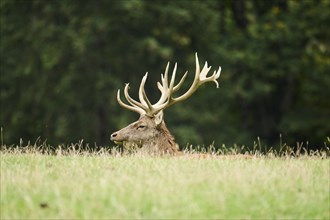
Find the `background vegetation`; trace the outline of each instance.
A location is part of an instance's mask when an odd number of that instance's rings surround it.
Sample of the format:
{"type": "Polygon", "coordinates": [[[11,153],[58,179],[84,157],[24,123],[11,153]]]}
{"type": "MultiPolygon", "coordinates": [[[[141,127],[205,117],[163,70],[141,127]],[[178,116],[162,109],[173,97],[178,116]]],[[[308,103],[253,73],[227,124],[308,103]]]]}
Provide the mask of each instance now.
{"type": "Polygon", "coordinates": [[[136,93],[141,78],[147,70],[150,78],[145,88],[153,101],[160,97],[155,86],[167,61],[178,62],[180,75],[188,69],[193,76],[194,66],[194,52],[198,52],[201,62],[208,61],[213,67],[222,66],[219,90],[212,85],[208,85],[199,90],[192,98],[167,110],[165,116],[168,126],[183,147],[188,143],[209,145],[215,140],[215,146],[236,144],[251,144],[259,136],[267,145],[279,143],[279,134],[290,144],[300,141],[308,141],[310,147],[319,148],[330,133],[329,88],[330,83],[329,44],[330,1],[326,0],[275,0],[271,1],[257,0],[161,1],[125,0],[119,1],[77,1],[1,0],[0,4],[1,20],[0,60],[1,64],[0,97],[1,104],[0,125],[3,129],[3,142],[8,145],[18,143],[20,139],[33,141],[39,138],[53,144],[76,142],[81,139],[99,145],[110,145],[109,134],[133,121],[138,117],[135,113],[124,110],[117,104],[115,97],[116,90],[124,87],[124,83],[131,82],[131,93],[136,93]]]}

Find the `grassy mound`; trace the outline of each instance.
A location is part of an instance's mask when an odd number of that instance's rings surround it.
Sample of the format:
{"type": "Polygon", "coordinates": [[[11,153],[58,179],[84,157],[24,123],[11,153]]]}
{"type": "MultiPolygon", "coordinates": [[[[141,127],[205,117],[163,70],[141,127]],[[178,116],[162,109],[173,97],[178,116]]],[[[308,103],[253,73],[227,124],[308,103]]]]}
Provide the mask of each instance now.
{"type": "Polygon", "coordinates": [[[206,152],[200,153],[186,151],[182,155],[174,157],[154,157],[139,155],[122,155],[117,151],[102,149],[94,151],[78,151],[76,145],[65,150],[61,149],[46,150],[41,147],[29,146],[21,148],[1,148],[1,219],[60,219],[67,218],[73,219],[82,218],[86,219],[133,218],[189,218],[211,218],[222,219],[235,218],[239,219],[272,218],[311,219],[328,219],[330,215],[329,207],[330,203],[329,189],[330,179],[330,163],[327,152],[320,152],[309,155],[275,154],[271,152],[265,155],[256,153],[252,154],[227,153],[223,154],[206,152]]]}

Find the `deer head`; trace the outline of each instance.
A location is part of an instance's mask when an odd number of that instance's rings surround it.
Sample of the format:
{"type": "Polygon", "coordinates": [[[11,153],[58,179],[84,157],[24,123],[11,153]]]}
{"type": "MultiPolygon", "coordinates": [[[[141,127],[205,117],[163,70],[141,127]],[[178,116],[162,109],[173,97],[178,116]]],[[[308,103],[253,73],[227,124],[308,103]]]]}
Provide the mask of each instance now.
{"type": "Polygon", "coordinates": [[[218,88],[219,84],[216,80],[220,77],[221,67],[210,76],[206,76],[211,69],[206,62],[201,71],[198,58],[197,53],[195,54],[196,66],[194,81],[188,90],[180,96],[176,97],[173,94],[180,89],[186,78],[188,72],[185,73],[179,82],[175,86],[175,77],[177,68],[177,64],[175,64],[170,81],[168,76],[169,64],[168,62],[164,74],[161,74],[161,81],[156,84],[161,93],[160,99],[154,104],[150,102],[146,94],[144,87],[147,79],[148,73],[145,74],[140,84],[139,91],[139,101],[137,101],[130,96],[128,92],[129,88],[129,83],[126,84],[124,90],[124,95],[128,103],[128,105],[122,101],[120,97],[120,90],[118,90],[117,97],[117,101],[122,107],[140,114],[140,118],[135,122],[116,132],[111,135],[111,140],[118,144],[123,144],[124,148],[128,150],[137,150],[151,154],[163,154],[165,153],[174,154],[178,151],[178,147],[173,137],[167,128],[163,119],[163,111],[167,108],[190,97],[201,85],[207,82],[214,82],[218,88]]]}

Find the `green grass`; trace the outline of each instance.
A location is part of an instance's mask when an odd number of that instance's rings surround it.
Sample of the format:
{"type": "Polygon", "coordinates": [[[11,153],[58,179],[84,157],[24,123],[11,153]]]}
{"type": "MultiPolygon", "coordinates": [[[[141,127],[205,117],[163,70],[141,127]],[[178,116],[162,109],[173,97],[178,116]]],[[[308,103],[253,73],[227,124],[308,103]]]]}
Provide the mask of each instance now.
{"type": "Polygon", "coordinates": [[[92,153],[60,155],[48,155],[37,153],[18,153],[3,151],[1,155],[1,219],[74,219],[81,218],[88,219],[131,218],[180,218],[189,219],[193,218],[236,219],[276,218],[281,219],[330,219],[330,159],[319,156],[302,156],[297,158],[283,157],[255,156],[250,159],[235,156],[206,158],[193,158],[189,155],[177,157],[118,156],[107,153],[92,153]]]}

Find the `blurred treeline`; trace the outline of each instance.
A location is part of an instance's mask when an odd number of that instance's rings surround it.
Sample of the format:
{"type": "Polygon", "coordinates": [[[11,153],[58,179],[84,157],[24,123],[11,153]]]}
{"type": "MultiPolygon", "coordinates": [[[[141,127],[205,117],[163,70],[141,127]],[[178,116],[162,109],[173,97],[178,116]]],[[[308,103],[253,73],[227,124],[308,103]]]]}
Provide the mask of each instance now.
{"type": "Polygon", "coordinates": [[[304,141],[315,147],[323,147],[326,137],[330,135],[330,110],[329,106],[330,86],[329,42],[330,0],[207,0],[107,0],[103,1],[35,0],[0,0],[1,18],[1,122],[3,141],[7,145],[19,143],[20,139],[33,142],[39,138],[53,144],[77,142],[82,139],[91,144],[112,146],[108,135],[137,119],[138,115],[120,107],[116,100],[116,92],[130,82],[130,93],[136,98],[140,80],[146,71],[150,72],[146,89],[151,100],[156,101],[160,95],[155,85],[169,60],[173,66],[178,61],[178,78],[188,69],[189,73],[186,90],[193,78],[195,66],[194,53],[198,52],[202,66],[206,60],[215,69],[221,66],[220,88],[216,89],[213,83],[203,86],[189,99],[166,110],[164,119],[182,148],[188,143],[207,146],[214,141],[216,146],[238,144],[251,145],[259,136],[266,145],[278,145],[281,133],[283,141],[292,144],[304,141]]]}

